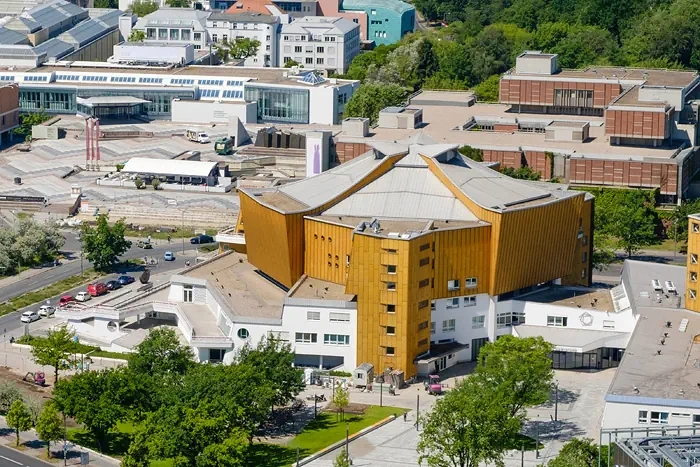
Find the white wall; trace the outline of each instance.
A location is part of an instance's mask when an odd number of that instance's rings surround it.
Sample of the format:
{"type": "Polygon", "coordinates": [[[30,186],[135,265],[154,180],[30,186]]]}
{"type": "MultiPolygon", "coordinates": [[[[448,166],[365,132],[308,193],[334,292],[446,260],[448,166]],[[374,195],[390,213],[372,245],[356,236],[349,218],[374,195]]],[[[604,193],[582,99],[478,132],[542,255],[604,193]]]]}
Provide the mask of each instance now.
{"type": "Polygon", "coordinates": [[[213,42],[216,34],[216,42],[221,42],[225,36],[230,42],[237,37],[240,37],[258,40],[261,44],[256,55],[245,59],[243,66],[256,67],[275,67],[283,65],[278,63],[277,38],[278,28],[278,24],[254,23],[250,22],[246,23],[238,22],[236,29],[232,28],[234,23],[226,21],[207,19],[207,29],[210,37],[213,42]],[[270,58],[266,63],[265,59],[265,55],[270,58]],[[245,23],[246,28],[242,28],[245,23]]]}
{"type": "Polygon", "coordinates": [[[675,107],[676,112],[680,112],[683,108],[684,102],[684,91],[679,88],[668,88],[660,86],[641,86],[639,89],[639,101],[666,102],[675,107]]]}
{"type": "Polygon", "coordinates": [[[603,310],[599,311],[587,308],[577,308],[533,302],[514,300],[499,304],[498,313],[505,311],[509,305],[512,312],[525,312],[526,325],[537,326],[547,326],[547,316],[554,316],[567,317],[567,328],[601,331],[611,331],[629,333],[633,332],[637,319],[630,308],[619,313],[612,311],[607,312],[603,310]],[[580,318],[585,312],[592,316],[592,323],[585,327],[580,318]],[[611,321],[614,325],[613,329],[604,327],[604,321],[607,326],[611,321]]]}
{"type": "Polygon", "coordinates": [[[67,320],[67,325],[71,328],[80,336],[85,336],[102,343],[110,344],[115,340],[127,334],[120,330],[118,319],[109,319],[97,317],[87,322],[83,322],[79,320],[67,320]],[[109,329],[108,324],[113,321],[116,326],[112,331],[109,329]]]}
{"type": "Polygon", "coordinates": [[[230,117],[238,117],[243,124],[253,124],[257,122],[256,107],[257,103],[247,103],[242,101],[238,103],[227,102],[197,101],[173,99],[172,104],[172,122],[195,123],[228,123],[230,117]]]}
{"type": "Polygon", "coordinates": [[[435,300],[435,308],[431,315],[431,325],[435,323],[434,328],[431,328],[431,342],[437,343],[441,340],[449,339],[453,339],[461,343],[470,345],[470,351],[461,353],[459,361],[467,361],[471,359],[471,347],[472,339],[484,338],[488,337],[488,329],[491,322],[489,315],[489,308],[491,300],[488,294],[477,294],[476,297],[476,306],[464,306],[464,297],[459,297],[460,305],[455,308],[448,308],[447,306],[451,299],[441,299],[435,300]],[[477,316],[484,316],[484,327],[473,328],[472,323],[472,319],[477,316]],[[443,321],[448,321],[452,319],[455,320],[455,331],[443,331],[443,321]]]}
{"type": "MultiPolygon", "coordinates": [[[[319,31],[320,40],[307,40],[312,35],[290,32],[298,29],[295,24],[291,22],[291,26],[282,26],[279,41],[279,63],[282,67],[287,59],[292,59],[305,69],[334,70],[341,74],[345,73],[353,59],[360,51],[360,27],[358,23],[352,30],[344,34],[333,32],[324,33],[320,28],[314,28],[314,35],[319,31]],[[301,52],[296,51],[295,47],[301,47],[301,52]],[[319,59],[323,60],[322,64],[317,63],[319,59]],[[302,40],[295,40],[298,38],[305,38],[302,40]]],[[[314,22],[308,25],[313,28],[314,22]]]]}
{"type": "Polygon", "coordinates": [[[693,415],[700,415],[700,409],[696,409],[673,407],[658,405],[652,405],[628,403],[606,402],[603,416],[602,429],[625,428],[642,428],[647,427],[654,428],[658,428],[665,425],[639,422],[639,410],[645,410],[649,412],[648,416],[650,421],[651,417],[650,411],[655,411],[668,413],[668,425],[691,425],[693,421],[693,415]]]}

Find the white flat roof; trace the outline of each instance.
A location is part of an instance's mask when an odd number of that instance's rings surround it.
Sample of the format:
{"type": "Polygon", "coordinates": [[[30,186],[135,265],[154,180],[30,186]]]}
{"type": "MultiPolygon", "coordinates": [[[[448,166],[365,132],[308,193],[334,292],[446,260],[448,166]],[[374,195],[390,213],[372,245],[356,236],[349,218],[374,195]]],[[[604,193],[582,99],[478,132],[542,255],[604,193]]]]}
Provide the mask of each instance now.
{"type": "Polygon", "coordinates": [[[128,173],[139,173],[165,175],[173,175],[186,176],[205,177],[209,175],[213,169],[217,167],[217,162],[190,161],[186,160],[171,160],[140,158],[131,158],[125,165],[121,172],[128,173]]]}

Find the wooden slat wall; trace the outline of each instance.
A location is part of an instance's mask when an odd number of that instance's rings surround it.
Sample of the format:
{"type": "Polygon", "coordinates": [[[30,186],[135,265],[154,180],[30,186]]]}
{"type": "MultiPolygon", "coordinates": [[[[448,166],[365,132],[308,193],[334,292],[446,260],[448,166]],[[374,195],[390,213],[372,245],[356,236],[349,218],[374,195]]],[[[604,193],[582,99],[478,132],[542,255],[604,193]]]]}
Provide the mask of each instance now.
{"type": "Polygon", "coordinates": [[[490,289],[490,242],[491,226],[439,231],[434,232],[435,254],[433,299],[444,298],[482,293],[488,293],[490,289]],[[477,277],[477,289],[465,289],[464,282],[467,277],[477,277]],[[460,291],[447,291],[447,281],[460,279],[460,291]]]}
{"type": "Polygon", "coordinates": [[[581,213],[583,236],[581,239],[577,239],[576,244],[576,250],[574,254],[574,263],[571,274],[562,278],[562,285],[584,286],[588,287],[592,285],[592,266],[591,258],[593,251],[593,225],[594,199],[584,201],[581,213]],[[582,279],[581,272],[584,268],[586,271],[586,276],[582,279]],[[586,261],[583,263],[583,253],[586,252],[586,261]],[[583,243],[585,238],[586,244],[583,243]]]}
{"type": "Polygon", "coordinates": [[[312,277],[339,284],[345,284],[347,275],[346,256],[351,254],[352,246],[352,233],[353,229],[324,222],[305,219],[304,223],[305,237],[304,260],[304,272],[312,277]]]}
{"type": "Polygon", "coordinates": [[[484,161],[493,162],[499,162],[502,167],[518,168],[522,167],[522,160],[523,156],[521,151],[509,151],[489,150],[483,149],[482,153],[484,161]]]}
{"type": "Polygon", "coordinates": [[[659,188],[661,194],[676,195],[678,182],[678,166],[673,162],[664,161],[654,162],[628,161],[618,161],[572,158],[569,162],[569,182],[578,184],[612,186],[625,186],[652,189],[659,188]]]}
{"type": "Polygon", "coordinates": [[[556,82],[548,80],[540,80],[536,79],[522,80],[507,79],[501,78],[499,86],[499,102],[505,104],[520,104],[550,106],[554,106],[554,89],[560,89],[593,90],[593,108],[603,108],[621,93],[621,85],[614,83],[610,84],[602,83],[570,82],[556,82]]]}
{"type": "Polygon", "coordinates": [[[650,139],[664,139],[670,136],[670,131],[671,125],[669,113],[659,112],[625,111],[619,110],[606,110],[605,115],[606,120],[605,129],[605,134],[611,136],[650,139]]]}
{"type": "MultiPolygon", "coordinates": [[[[691,282],[690,277],[691,272],[697,273],[700,278],[700,264],[693,264],[691,261],[691,255],[697,255],[700,259],[700,233],[693,232],[693,223],[700,225],[700,221],[690,218],[688,220],[688,234],[687,265],[686,288],[686,308],[696,312],[700,312],[700,289],[699,282],[691,282]],[[696,290],[696,298],[692,299],[690,296],[690,290],[696,290]]],[[[663,286],[663,278],[658,278],[662,283],[663,286]]]]}
{"type": "Polygon", "coordinates": [[[552,176],[552,162],[547,157],[544,151],[525,151],[525,158],[527,162],[527,166],[533,170],[539,172],[544,180],[549,180],[552,176]]]}
{"type": "Polygon", "coordinates": [[[364,143],[357,143],[337,142],[336,145],[336,151],[338,159],[341,164],[348,161],[353,159],[365,153],[371,149],[371,147],[364,143]]]}

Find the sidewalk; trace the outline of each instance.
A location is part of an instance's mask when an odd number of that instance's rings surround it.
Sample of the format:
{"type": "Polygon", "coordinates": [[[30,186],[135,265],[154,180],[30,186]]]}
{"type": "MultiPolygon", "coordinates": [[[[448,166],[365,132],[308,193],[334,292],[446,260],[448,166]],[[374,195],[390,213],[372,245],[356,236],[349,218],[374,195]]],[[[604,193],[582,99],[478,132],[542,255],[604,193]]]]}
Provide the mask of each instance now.
{"type": "MultiPolygon", "coordinates": [[[[69,448],[67,458],[67,465],[80,465],[80,456],[81,452],[89,452],[89,465],[97,467],[116,467],[121,464],[115,459],[100,454],[80,446],[69,443],[69,448]]],[[[21,452],[26,455],[46,461],[46,444],[38,439],[35,430],[33,429],[29,431],[20,433],[21,452]]],[[[8,427],[4,417],[0,416],[0,445],[12,448],[15,448],[15,434],[13,430],[8,427]]],[[[62,456],[61,452],[63,447],[63,442],[59,441],[53,445],[51,450],[54,457],[49,462],[57,462],[54,456],[62,456]]]]}

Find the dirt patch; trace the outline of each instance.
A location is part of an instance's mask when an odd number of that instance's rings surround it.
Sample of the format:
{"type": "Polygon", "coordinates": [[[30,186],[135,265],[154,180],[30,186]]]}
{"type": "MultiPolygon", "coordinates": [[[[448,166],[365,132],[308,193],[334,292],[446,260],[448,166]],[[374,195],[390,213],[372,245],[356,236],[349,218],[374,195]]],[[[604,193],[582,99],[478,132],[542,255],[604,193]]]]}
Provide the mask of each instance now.
{"type": "MultiPolygon", "coordinates": [[[[45,395],[50,395],[51,391],[51,386],[41,387],[34,384],[22,380],[24,374],[20,374],[18,370],[15,370],[4,367],[0,367],[0,380],[12,382],[23,394],[35,397],[41,397],[45,395]]],[[[52,376],[47,375],[47,383],[49,383],[53,380],[52,376]]]]}
{"type": "MultiPolygon", "coordinates": [[[[363,415],[370,406],[365,404],[355,403],[349,403],[349,405],[344,408],[344,413],[346,414],[363,415]]],[[[333,403],[331,403],[323,410],[330,412],[337,412],[340,410],[335,407],[333,403]]]]}

